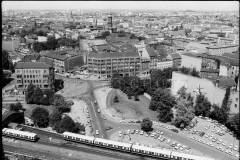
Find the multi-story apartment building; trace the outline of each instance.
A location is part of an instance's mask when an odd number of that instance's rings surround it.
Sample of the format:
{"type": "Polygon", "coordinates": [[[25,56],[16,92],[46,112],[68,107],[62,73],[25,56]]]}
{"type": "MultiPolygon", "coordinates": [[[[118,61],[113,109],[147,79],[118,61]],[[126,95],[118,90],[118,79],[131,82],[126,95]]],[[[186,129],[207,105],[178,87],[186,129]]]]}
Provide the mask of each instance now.
{"type": "Polygon", "coordinates": [[[157,64],[157,69],[160,69],[169,68],[173,67],[173,61],[171,60],[164,60],[162,61],[158,61],[157,64]]]}
{"type": "Polygon", "coordinates": [[[90,76],[95,78],[102,79],[106,79],[111,78],[112,73],[118,73],[123,76],[127,75],[131,76],[132,75],[138,75],[140,72],[141,59],[137,51],[132,51],[134,52],[91,52],[89,53],[87,63],[88,69],[87,69],[90,76]]]}
{"type": "Polygon", "coordinates": [[[54,73],[54,69],[46,64],[42,62],[19,62],[17,63],[16,64],[15,71],[17,79],[17,83],[16,85],[19,92],[24,94],[27,88],[28,84],[32,83],[33,85],[38,87],[41,89],[54,89],[54,82],[55,78],[54,73]]]}
{"type": "Polygon", "coordinates": [[[78,66],[82,66],[84,63],[84,59],[83,55],[71,55],[66,52],[52,52],[42,55],[41,60],[50,66],[54,67],[55,71],[55,72],[60,73],[64,73],[69,71],[70,70],[74,69],[74,67],[78,66]]]}
{"type": "Polygon", "coordinates": [[[211,55],[214,55],[221,56],[226,52],[233,53],[231,52],[238,51],[239,45],[231,44],[228,45],[220,45],[205,47],[208,49],[208,53],[211,55]]]}

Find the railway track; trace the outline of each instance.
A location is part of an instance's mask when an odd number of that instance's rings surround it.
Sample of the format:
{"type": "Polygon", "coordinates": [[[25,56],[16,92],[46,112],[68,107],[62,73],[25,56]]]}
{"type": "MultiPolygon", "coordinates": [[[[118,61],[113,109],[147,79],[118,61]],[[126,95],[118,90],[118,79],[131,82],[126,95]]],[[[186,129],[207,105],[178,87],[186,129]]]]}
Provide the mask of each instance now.
{"type": "Polygon", "coordinates": [[[145,156],[135,155],[125,152],[117,151],[104,148],[97,147],[89,145],[79,143],[75,142],[71,142],[64,140],[63,139],[61,135],[54,133],[52,133],[38,129],[37,129],[23,125],[19,125],[28,130],[29,131],[31,131],[35,133],[37,133],[40,138],[36,143],[58,147],[69,149],[74,149],[72,150],[80,151],[78,150],[84,151],[88,153],[101,155],[106,156],[106,155],[110,157],[124,159],[130,159],[128,160],[136,159],[149,160],[156,159],[158,158],[153,158],[145,156]],[[63,143],[59,143],[45,140],[41,139],[41,136],[47,136],[60,140],[65,142],[63,143]]]}

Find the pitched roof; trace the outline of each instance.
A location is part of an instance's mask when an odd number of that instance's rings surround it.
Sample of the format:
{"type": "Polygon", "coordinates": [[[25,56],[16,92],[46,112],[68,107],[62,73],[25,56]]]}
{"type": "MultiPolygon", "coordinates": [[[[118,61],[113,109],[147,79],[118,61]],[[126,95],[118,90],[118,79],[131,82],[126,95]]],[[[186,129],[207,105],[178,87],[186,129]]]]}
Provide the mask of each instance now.
{"type": "Polygon", "coordinates": [[[218,87],[225,88],[231,86],[236,86],[236,84],[233,79],[228,77],[222,76],[218,77],[209,77],[205,78],[208,79],[215,83],[218,82],[218,87]]]}
{"type": "Polygon", "coordinates": [[[46,63],[42,62],[17,62],[16,65],[15,69],[48,69],[50,68],[46,63]]]}
{"type": "Polygon", "coordinates": [[[170,54],[170,55],[174,61],[175,58],[176,59],[181,59],[182,57],[177,53],[173,53],[175,54],[170,54]]]}
{"type": "Polygon", "coordinates": [[[21,61],[24,62],[32,62],[30,61],[35,60],[39,59],[40,55],[38,54],[39,55],[35,54],[33,55],[25,55],[22,59],[21,61]]]}
{"type": "Polygon", "coordinates": [[[107,58],[117,58],[130,57],[128,58],[133,57],[140,57],[137,51],[134,51],[130,52],[100,52],[96,53],[94,52],[90,52],[88,56],[90,58],[104,58],[102,59],[107,58]]]}
{"type": "Polygon", "coordinates": [[[157,55],[157,54],[154,50],[153,48],[149,47],[146,48],[146,49],[150,57],[158,56],[157,55]]]}
{"type": "Polygon", "coordinates": [[[239,54],[227,53],[225,53],[221,56],[223,57],[227,57],[233,59],[239,59],[239,54]]]}
{"type": "Polygon", "coordinates": [[[47,57],[55,59],[64,61],[65,60],[68,58],[66,55],[60,55],[59,53],[55,52],[56,53],[52,52],[50,52],[48,53],[43,55],[43,57],[47,57]]]}

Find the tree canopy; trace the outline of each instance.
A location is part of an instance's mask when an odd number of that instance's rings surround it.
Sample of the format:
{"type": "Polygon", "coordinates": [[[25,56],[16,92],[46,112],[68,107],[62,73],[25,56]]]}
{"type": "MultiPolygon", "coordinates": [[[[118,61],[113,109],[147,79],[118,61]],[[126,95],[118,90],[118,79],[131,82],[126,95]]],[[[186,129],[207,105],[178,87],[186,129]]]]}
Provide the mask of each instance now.
{"type": "Polygon", "coordinates": [[[198,116],[202,115],[204,117],[208,117],[210,114],[211,107],[211,103],[208,101],[207,96],[206,98],[203,94],[199,94],[199,96],[198,94],[196,98],[195,109],[195,115],[198,116]]]}
{"type": "Polygon", "coordinates": [[[21,103],[19,102],[15,104],[13,103],[10,104],[10,110],[13,111],[18,112],[18,111],[23,109],[23,107],[21,103]]]}
{"type": "Polygon", "coordinates": [[[157,111],[159,113],[158,117],[160,122],[168,122],[172,120],[173,116],[172,107],[176,104],[175,99],[171,94],[169,90],[167,89],[158,88],[154,93],[151,98],[151,101],[149,107],[150,110],[157,111]]]}
{"type": "Polygon", "coordinates": [[[194,108],[191,102],[190,102],[185,99],[180,99],[182,100],[177,101],[177,105],[174,107],[178,108],[176,110],[176,114],[174,120],[174,122],[173,122],[175,126],[182,129],[189,125],[192,120],[193,119],[195,115],[194,112],[194,108]]]}
{"type": "Polygon", "coordinates": [[[151,120],[148,118],[144,118],[141,122],[141,129],[146,132],[148,132],[152,130],[152,124],[153,124],[151,120]]]}
{"type": "Polygon", "coordinates": [[[32,112],[31,118],[33,119],[35,125],[36,125],[40,127],[47,127],[49,122],[49,114],[48,110],[45,109],[40,107],[36,107],[32,112]]]}
{"type": "Polygon", "coordinates": [[[66,131],[76,133],[80,132],[79,131],[79,129],[77,128],[75,123],[72,119],[72,118],[67,115],[65,115],[63,119],[59,122],[57,126],[55,127],[57,132],[60,133],[62,133],[66,131]]]}

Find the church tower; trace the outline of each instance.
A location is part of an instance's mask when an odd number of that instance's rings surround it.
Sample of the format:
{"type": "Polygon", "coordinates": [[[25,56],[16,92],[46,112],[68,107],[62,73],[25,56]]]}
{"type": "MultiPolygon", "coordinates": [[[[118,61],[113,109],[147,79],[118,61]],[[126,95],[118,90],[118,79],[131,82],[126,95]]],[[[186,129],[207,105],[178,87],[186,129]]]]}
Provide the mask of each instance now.
{"type": "Polygon", "coordinates": [[[113,24],[112,26],[112,17],[111,13],[109,13],[108,18],[107,24],[108,28],[112,28],[113,24]]]}

